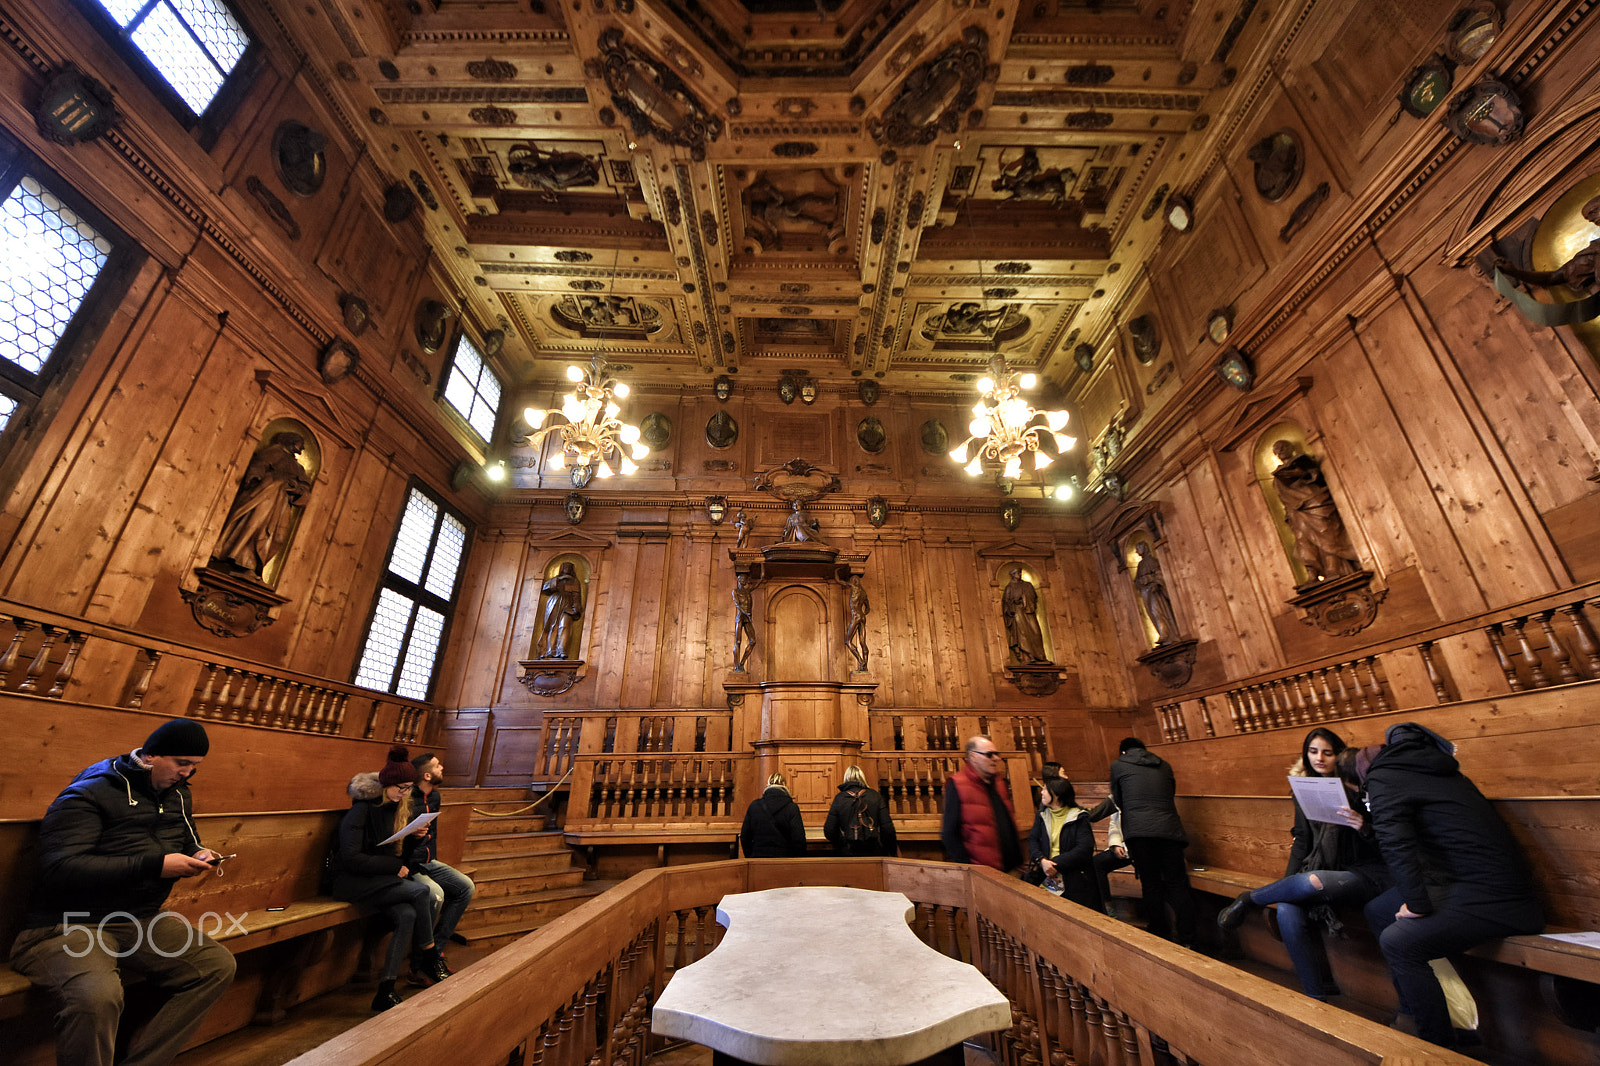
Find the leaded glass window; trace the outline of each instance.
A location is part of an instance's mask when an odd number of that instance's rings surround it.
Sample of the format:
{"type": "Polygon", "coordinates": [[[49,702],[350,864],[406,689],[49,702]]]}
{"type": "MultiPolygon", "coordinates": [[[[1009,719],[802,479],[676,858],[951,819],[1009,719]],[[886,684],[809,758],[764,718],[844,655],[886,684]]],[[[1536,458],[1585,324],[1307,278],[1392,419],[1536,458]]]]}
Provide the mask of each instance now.
{"type": "Polygon", "coordinates": [[[464,522],[423,489],[413,486],[395,538],[353,683],[423,701],[429,697],[452,608],[468,533],[464,522]]]}
{"type": "Polygon", "coordinates": [[[196,116],[203,114],[219,94],[228,76],[235,71],[252,42],[246,30],[222,0],[97,0],[119,31],[118,37],[130,43],[196,116]]]}
{"type": "Polygon", "coordinates": [[[447,403],[460,415],[485,443],[492,440],[502,392],[501,383],[477,347],[463,334],[459,341],[446,378],[442,394],[447,403]]]}

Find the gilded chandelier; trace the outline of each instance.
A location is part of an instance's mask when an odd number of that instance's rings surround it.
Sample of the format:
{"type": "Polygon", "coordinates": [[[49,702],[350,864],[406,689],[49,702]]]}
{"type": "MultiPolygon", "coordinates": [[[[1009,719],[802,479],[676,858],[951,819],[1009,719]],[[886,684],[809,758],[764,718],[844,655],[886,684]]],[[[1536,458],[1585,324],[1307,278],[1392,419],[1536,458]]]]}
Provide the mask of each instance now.
{"type": "Polygon", "coordinates": [[[649,455],[649,448],[641,442],[639,427],[619,420],[620,408],[615,400],[627,398],[630,386],[607,375],[608,365],[603,355],[596,355],[587,371],[576,365],[568,365],[567,375],[575,387],[564,399],[560,409],[539,410],[531,407],[524,410],[524,416],[529,426],[539,431],[530,436],[530,443],[537,447],[551,434],[558,434],[561,446],[549,459],[546,469],[558,471],[571,467],[593,467],[597,478],[609,478],[618,472],[627,475],[638,471],[635,462],[649,455]],[[551,415],[561,415],[566,422],[543,426],[551,415]]]}
{"type": "Polygon", "coordinates": [[[985,458],[1001,463],[1003,477],[1016,478],[1021,474],[1023,456],[1033,453],[1033,470],[1042,470],[1054,460],[1041,446],[1041,435],[1049,433],[1057,456],[1076,444],[1075,438],[1062,433],[1069,419],[1067,411],[1037,411],[1022,398],[1021,392],[1037,384],[1037,376],[1029,372],[1019,375],[1006,369],[1003,356],[997,353],[990,361],[990,375],[977,382],[982,398],[972,409],[974,417],[968,427],[971,435],[948,454],[972,476],[980,476],[985,458]]]}

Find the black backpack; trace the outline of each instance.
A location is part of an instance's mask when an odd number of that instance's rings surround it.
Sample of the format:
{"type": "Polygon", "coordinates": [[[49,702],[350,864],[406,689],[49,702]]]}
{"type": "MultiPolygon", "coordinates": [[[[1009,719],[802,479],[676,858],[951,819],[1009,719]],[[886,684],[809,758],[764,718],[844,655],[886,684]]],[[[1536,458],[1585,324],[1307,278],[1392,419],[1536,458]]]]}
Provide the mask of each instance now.
{"type": "Polygon", "coordinates": [[[869,790],[863,789],[856,793],[851,807],[843,820],[842,831],[844,839],[851,850],[863,846],[876,846],[880,839],[879,828],[871,816],[867,798],[869,790]]]}

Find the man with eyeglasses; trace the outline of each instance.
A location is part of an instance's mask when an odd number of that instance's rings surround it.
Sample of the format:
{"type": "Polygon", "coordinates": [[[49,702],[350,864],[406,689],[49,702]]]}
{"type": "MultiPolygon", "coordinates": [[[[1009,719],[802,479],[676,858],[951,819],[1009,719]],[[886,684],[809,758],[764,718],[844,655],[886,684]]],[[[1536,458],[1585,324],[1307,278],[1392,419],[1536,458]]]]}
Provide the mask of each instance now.
{"type": "Polygon", "coordinates": [[[1021,866],[1023,857],[1011,799],[1000,778],[1003,761],[993,742],[987,736],[977,735],[965,742],[965,765],[946,781],[941,838],[948,862],[985,865],[1004,872],[1013,871],[1021,866]]]}

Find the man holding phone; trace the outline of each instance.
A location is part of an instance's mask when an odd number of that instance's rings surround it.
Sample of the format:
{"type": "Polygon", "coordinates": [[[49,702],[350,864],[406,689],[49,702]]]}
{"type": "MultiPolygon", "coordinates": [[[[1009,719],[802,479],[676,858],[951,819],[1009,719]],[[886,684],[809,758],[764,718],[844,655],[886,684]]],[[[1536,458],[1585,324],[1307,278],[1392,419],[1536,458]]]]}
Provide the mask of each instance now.
{"type": "Polygon", "coordinates": [[[210,748],[201,723],[178,717],[157,728],[139,749],[89,766],[51,803],[39,827],[39,873],[24,923],[11,951],[12,968],[55,993],[59,1009],[55,1015],[57,1060],[63,1066],[111,1066],[123,1002],[121,971],[140,975],[166,995],[165,1002],[129,1045],[124,1063],[151,1066],[171,1062],[234,978],[233,955],[184,919],[160,910],[177,879],[210,872],[224,857],[200,844],[193,822],[189,781],[210,748]]]}

